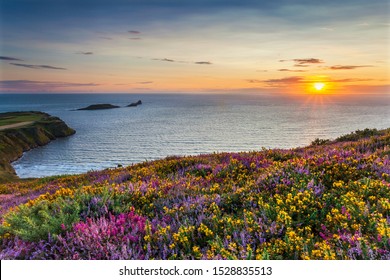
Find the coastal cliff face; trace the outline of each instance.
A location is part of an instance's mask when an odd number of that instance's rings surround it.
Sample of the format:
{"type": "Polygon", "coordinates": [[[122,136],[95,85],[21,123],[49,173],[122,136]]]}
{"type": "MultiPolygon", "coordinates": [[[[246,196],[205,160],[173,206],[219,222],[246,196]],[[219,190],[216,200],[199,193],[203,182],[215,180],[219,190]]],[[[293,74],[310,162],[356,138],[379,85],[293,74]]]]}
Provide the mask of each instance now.
{"type": "Polygon", "coordinates": [[[33,120],[27,124],[20,126],[16,123],[12,125],[15,127],[0,130],[0,182],[6,182],[17,178],[15,172],[10,163],[21,157],[23,153],[36,147],[45,145],[56,138],[69,136],[74,134],[75,130],[67,126],[61,119],[42,112],[15,112],[0,114],[0,119],[20,118],[33,120]]]}

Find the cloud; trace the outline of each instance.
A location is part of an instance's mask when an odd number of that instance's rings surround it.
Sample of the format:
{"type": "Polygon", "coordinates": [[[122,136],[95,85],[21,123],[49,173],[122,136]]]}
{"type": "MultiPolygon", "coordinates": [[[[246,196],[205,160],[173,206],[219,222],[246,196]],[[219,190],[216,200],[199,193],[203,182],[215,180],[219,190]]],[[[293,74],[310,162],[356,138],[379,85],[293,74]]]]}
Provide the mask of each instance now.
{"type": "Polygon", "coordinates": [[[263,81],[262,80],[252,79],[247,79],[246,81],[249,83],[263,83],[263,81]]]}
{"type": "Polygon", "coordinates": [[[209,65],[214,64],[208,61],[197,61],[199,62],[195,62],[195,64],[205,65],[209,65]]]}
{"type": "Polygon", "coordinates": [[[310,65],[304,64],[295,64],[294,67],[307,67],[310,65]]]}
{"type": "Polygon", "coordinates": [[[316,64],[323,63],[323,61],[319,59],[313,58],[308,58],[304,59],[294,59],[292,60],[296,63],[295,64],[294,66],[299,67],[305,67],[311,64],[316,64]]]}
{"type": "Polygon", "coordinates": [[[22,59],[14,58],[15,57],[0,56],[0,60],[15,61],[24,61],[22,59]]]}
{"type": "MultiPolygon", "coordinates": [[[[262,81],[262,82],[274,84],[281,84],[300,83],[311,83],[314,81],[310,79],[306,79],[303,77],[297,76],[293,76],[291,77],[287,77],[279,79],[271,79],[262,81]]],[[[375,79],[369,79],[353,78],[335,79],[331,79],[326,77],[323,79],[327,82],[345,83],[354,82],[378,81],[382,81],[381,80],[375,79]]]]}
{"type": "Polygon", "coordinates": [[[380,81],[382,80],[374,79],[369,79],[353,78],[348,78],[344,79],[332,79],[329,81],[334,82],[341,83],[358,82],[375,81],[380,81]]]}
{"type": "Polygon", "coordinates": [[[103,36],[99,36],[99,38],[107,40],[112,40],[112,38],[111,37],[103,36]]]}
{"type": "Polygon", "coordinates": [[[26,64],[14,63],[10,63],[10,64],[15,66],[28,68],[35,69],[44,69],[61,70],[67,70],[66,68],[56,67],[48,65],[38,65],[26,64]]]}
{"type": "Polygon", "coordinates": [[[308,72],[305,70],[298,70],[284,69],[278,69],[278,71],[285,72],[308,72]]]}
{"type": "Polygon", "coordinates": [[[284,84],[299,83],[304,81],[303,77],[297,76],[291,76],[293,77],[288,77],[277,79],[271,79],[260,81],[262,82],[272,84],[284,84]]]}
{"type": "Polygon", "coordinates": [[[195,61],[197,62],[185,61],[177,60],[165,58],[161,59],[159,58],[155,58],[151,60],[153,60],[166,62],[175,63],[185,63],[192,64],[205,65],[209,65],[213,64],[212,62],[208,61],[195,61]]]}
{"type": "Polygon", "coordinates": [[[153,60],[167,62],[178,62],[180,61],[176,61],[172,59],[162,58],[164,59],[153,58],[155,59],[151,59],[153,60]]]}
{"type": "Polygon", "coordinates": [[[134,30],[130,30],[129,32],[128,30],[128,33],[133,34],[141,34],[141,32],[139,31],[134,30]]]}
{"type": "Polygon", "coordinates": [[[88,55],[92,55],[94,53],[92,52],[77,52],[76,54],[88,55]]]}
{"type": "Polygon", "coordinates": [[[279,60],[279,62],[282,62],[291,61],[295,62],[295,67],[307,67],[312,64],[317,64],[324,63],[324,61],[320,59],[316,58],[297,58],[299,59],[283,60],[279,60]]]}
{"type": "Polygon", "coordinates": [[[155,82],[152,81],[139,81],[141,82],[125,83],[118,83],[113,85],[120,86],[124,86],[124,85],[128,86],[136,84],[141,85],[147,84],[151,84],[155,82]]]}
{"type": "Polygon", "coordinates": [[[128,39],[132,40],[140,40],[143,38],[137,37],[132,37],[128,39]]]}
{"type": "Polygon", "coordinates": [[[357,68],[370,67],[374,67],[371,65],[333,65],[335,66],[326,67],[326,69],[335,70],[352,70],[357,68]]]}
{"type": "Polygon", "coordinates": [[[60,88],[79,87],[93,87],[98,86],[101,84],[91,83],[78,83],[60,82],[44,81],[22,80],[0,80],[0,89],[10,91],[14,90],[19,91],[28,91],[51,90],[60,88]]]}
{"type": "Polygon", "coordinates": [[[298,64],[314,64],[323,63],[323,61],[319,59],[313,58],[309,58],[305,59],[294,59],[292,60],[298,64]]]}
{"type": "Polygon", "coordinates": [[[320,28],[320,29],[328,31],[332,31],[336,30],[333,28],[327,27],[324,27],[320,28]]]}

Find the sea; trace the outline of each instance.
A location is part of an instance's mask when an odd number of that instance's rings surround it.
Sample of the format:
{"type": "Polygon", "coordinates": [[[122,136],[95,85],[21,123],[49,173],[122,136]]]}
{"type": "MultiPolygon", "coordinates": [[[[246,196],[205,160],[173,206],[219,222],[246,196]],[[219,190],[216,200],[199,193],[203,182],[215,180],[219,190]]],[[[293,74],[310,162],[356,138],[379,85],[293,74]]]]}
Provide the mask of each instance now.
{"type": "Polygon", "coordinates": [[[75,174],[133,164],[173,156],[194,155],[223,152],[255,151],[264,148],[280,148],[287,149],[309,145],[316,138],[333,139],[341,135],[360,129],[369,128],[381,129],[390,127],[390,95],[348,95],[344,96],[328,95],[313,95],[301,96],[268,94],[219,94],[0,94],[0,112],[21,111],[42,111],[59,117],[77,131],[75,135],[53,141],[47,145],[27,152],[12,165],[18,176],[22,178],[69,174],[75,174]],[[108,103],[122,107],[117,109],[89,111],[77,111],[76,109],[99,103],[108,103]],[[124,107],[139,100],[143,101],[141,106],[131,107],[124,107]]]}

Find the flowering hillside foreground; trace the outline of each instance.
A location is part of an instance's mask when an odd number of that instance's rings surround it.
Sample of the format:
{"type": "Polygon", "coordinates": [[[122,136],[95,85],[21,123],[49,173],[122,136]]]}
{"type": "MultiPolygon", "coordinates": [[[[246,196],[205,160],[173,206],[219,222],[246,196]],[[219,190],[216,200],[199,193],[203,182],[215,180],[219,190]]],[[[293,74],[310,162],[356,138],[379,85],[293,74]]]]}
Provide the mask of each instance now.
{"type": "Polygon", "coordinates": [[[244,153],[226,153],[186,157],[172,157],[157,161],[141,163],[133,166],[87,173],[82,175],[40,179],[17,183],[0,185],[2,220],[0,231],[0,259],[390,259],[390,129],[375,132],[372,136],[355,133],[335,141],[315,140],[312,146],[288,150],[275,149],[244,153]],[[15,203],[20,205],[9,208],[15,203]]]}

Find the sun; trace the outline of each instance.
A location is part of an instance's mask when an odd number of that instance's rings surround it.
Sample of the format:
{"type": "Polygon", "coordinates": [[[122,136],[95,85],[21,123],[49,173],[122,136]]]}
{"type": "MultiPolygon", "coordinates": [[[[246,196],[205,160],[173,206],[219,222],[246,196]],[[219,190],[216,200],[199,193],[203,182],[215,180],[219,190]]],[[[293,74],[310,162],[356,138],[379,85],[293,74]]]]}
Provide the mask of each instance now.
{"type": "Polygon", "coordinates": [[[314,90],[321,91],[324,89],[325,85],[325,83],[321,82],[317,82],[313,84],[313,87],[316,89],[314,90]]]}

